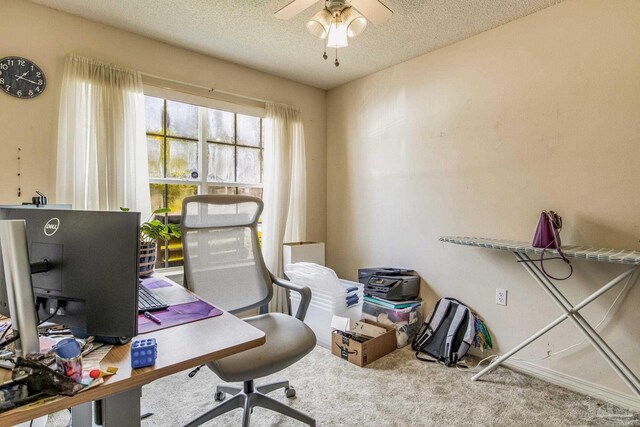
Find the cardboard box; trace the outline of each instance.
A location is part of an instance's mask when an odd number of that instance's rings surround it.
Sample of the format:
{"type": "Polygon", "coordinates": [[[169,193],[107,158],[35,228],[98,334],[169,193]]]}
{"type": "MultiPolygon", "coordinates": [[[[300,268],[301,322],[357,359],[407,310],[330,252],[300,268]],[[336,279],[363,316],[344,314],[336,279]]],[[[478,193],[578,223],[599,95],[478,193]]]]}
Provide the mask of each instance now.
{"type": "Polygon", "coordinates": [[[291,242],[283,244],[283,269],[288,264],[303,262],[309,262],[324,266],[325,264],[325,244],[322,242],[291,242]]]}
{"type": "Polygon", "coordinates": [[[359,342],[344,336],[334,330],[332,333],[332,353],[337,356],[361,367],[365,366],[370,363],[380,358],[396,349],[396,332],[394,327],[380,324],[366,319],[361,322],[381,327],[387,330],[387,332],[375,338],[370,339],[364,342],[359,342]]]}
{"type": "Polygon", "coordinates": [[[331,322],[331,328],[335,330],[345,332],[354,335],[361,336],[367,338],[374,338],[383,335],[388,331],[384,328],[380,327],[361,321],[352,320],[351,318],[334,315],[331,322]]]}

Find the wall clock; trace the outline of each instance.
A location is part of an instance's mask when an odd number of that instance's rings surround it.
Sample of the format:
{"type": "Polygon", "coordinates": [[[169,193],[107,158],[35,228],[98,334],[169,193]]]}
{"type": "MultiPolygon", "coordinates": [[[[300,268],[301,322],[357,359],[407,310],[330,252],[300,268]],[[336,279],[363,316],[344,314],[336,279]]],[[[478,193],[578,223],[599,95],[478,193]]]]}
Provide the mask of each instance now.
{"type": "Polygon", "coordinates": [[[10,95],[19,98],[33,98],[41,94],[44,90],[46,86],[46,81],[44,73],[36,64],[29,60],[21,57],[10,56],[0,59],[0,89],[10,95]]]}

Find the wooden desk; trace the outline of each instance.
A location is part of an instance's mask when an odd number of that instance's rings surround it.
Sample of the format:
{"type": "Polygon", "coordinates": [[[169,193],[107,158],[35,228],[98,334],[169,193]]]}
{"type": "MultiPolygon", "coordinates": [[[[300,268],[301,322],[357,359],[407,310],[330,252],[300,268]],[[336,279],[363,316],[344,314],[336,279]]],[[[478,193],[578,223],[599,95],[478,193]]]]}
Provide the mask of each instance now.
{"type": "MultiPolygon", "coordinates": [[[[103,369],[111,366],[119,368],[117,374],[111,377],[101,385],[71,397],[53,397],[5,412],[0,415],[0,426],[9,426],[72,407],[111,397],[122,393],[133,392],[126,396],[127,400],[134,399],[137,394],[139,408],[139,391],[142,386],[155,380],[193,367],[256,347],[265,343],[265,334],[242,320],[226,312],[219,316],[140,335],[139,337],[154,337],[158,345],[158,356],[155,366],[132,370],[130,363],[130,351],[131,343],[113,348],[100,364],[103,369]]],[[[5,381],[10,378],[10,371],[2,369],[0,373],[0,381],[5,381]]],[[[134,420],[135,414],[130,414],[128,425],[140,425],[138,408],[138,419],[134,420]]],[[[125,427],[120,422],[112,422],[108,424],[125,427]]]]}

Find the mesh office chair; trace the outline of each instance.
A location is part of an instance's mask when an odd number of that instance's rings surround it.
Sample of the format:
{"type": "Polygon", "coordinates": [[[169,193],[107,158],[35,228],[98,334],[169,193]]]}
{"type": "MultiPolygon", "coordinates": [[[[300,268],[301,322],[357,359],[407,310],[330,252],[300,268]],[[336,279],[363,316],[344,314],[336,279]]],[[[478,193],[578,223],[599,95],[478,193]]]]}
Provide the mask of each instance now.
{"type": "MultiPolygon", "coordinates": [[[[249,323],[266,333],[266,343],[259,347],[206,364],[225,382],[243,382],[243,387],[217,386],[215,401],[223,401],[228,393],[233,397],[191,421],[187,426],[191,427],[199,425],[236,408],[243,408],[243,427],[248,427],[252,408],[256,406],[263,407],[296,419],[312,426],[316,425],[314,419],[273,398],[266,396],[268,392],[283,388],[287,397],[295,397],[295,391],[287,381],[254,387],[254,380],[277,372],[295,363],[312,350],[316,343],[316,337],[310,328],[303,322],[311,297],[310,289],[277,278],[271,274],[265,266],[258,240],[257,223],[263,208],[263,202],[257,198],[239,195],[201,195],[184,198],[182,213],[182,233],[187,287],[203,298],[233,314],[266,305],[272,297],[272,283],[301,294],[301,303],[295,317],[279,313],[267,313],[244,319],[249,323]]],[[[225,331],[212,331],[213,335],[225,331]]]]}

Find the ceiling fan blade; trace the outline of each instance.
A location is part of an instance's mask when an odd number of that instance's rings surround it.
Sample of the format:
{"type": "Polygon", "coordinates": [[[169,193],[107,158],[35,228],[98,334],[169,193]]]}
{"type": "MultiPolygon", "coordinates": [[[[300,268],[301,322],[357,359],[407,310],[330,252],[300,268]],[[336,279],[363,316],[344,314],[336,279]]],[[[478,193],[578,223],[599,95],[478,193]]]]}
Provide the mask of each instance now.
{"type": "Polygon", "coordinates": [[[356,9],[370,21],[376,25],[382,25],[389,20],[393,13],[388,7],[378,0],[350,0],[351,5],[356,9]]]}
{"type": "Polygon", "coordinates": [[[311,6],[319,0],[295,0],[290,3],[279,10],[275,13],[275,17],[279,19],[286,20],[290,19],[311,6]]]}

